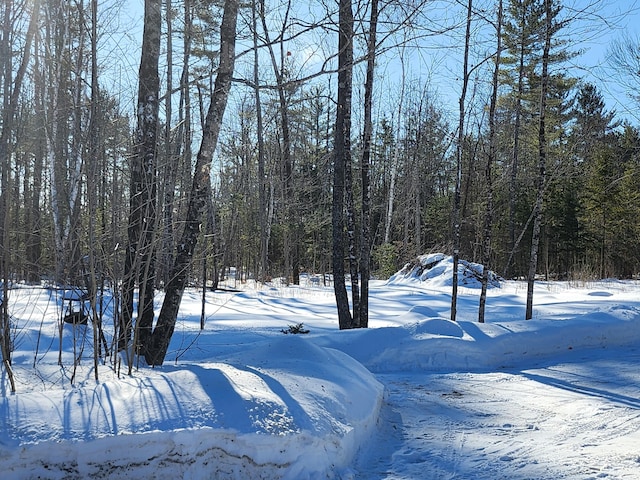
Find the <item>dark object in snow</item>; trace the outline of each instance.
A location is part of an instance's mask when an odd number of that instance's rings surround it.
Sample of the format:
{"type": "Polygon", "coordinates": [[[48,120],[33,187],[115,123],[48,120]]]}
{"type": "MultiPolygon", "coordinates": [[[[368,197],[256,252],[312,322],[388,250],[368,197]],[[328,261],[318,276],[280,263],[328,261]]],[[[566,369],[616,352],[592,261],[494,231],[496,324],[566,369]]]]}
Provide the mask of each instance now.
{"type": "Polygon", "coordinates": [[[88,321],[88,316],[82,312],[72,312],[65,315],[63,319],[65,323],[76,325],[86,325],[88,321]]]}
{"type": "Polygon", "coordinates": [[[88,321],[88,309],[86,303],[90,298],[90,293],[84,289],[76,287],[70,287],[62,290],[62,299],[64,310],[61,314],[62,320],[66,323],[74,325],[86,325],[88,321]],[[66,308],[64,305],[66,302],[66,308]]]}
{"type": "Polygon", "coordinates": [[[287,330],[283,329],[280,331],[284,334],[309,334],[307,333],[311,332],[303,327],[303,323],[300,323],[296,325],[290,325],[287,330]]]}

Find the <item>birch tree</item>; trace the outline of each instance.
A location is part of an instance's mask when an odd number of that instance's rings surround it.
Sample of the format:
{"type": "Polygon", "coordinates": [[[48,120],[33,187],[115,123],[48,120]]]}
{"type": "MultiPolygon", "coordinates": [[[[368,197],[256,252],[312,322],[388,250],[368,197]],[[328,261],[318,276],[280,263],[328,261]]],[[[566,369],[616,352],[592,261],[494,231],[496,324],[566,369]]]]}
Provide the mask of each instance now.
{"type": "Polygon", "coordinates": [[[44,42],[42,42],[45,74],[46,95],[44,112],[45,120],[49,171],[56,258],[56,281],[60,284],[79,281],[77,275],[80,271],[80,253],[78,241],[80,208],[82,198],[83,142],[81,131],[83,127],[81,98],[85,95],[85,85],[82,79],[83,73],[82,52],[84,47],[82,38],[74,37],[76,30],[79,14],[72,15],[74,5],[58,0],[44,3],[44,42]],[[75,60],[71,54],[76,53],[75,60]]]}

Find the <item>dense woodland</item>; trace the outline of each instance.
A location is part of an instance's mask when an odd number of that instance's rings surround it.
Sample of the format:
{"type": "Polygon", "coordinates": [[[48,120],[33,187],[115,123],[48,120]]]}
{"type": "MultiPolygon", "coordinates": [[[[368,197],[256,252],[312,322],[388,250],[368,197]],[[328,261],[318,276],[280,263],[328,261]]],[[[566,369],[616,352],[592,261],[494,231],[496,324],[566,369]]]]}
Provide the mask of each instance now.
{"type": "MultiPolygon", "coordinates": [[[[146,0],[134,20],[124,21],[126,2],[87,0],[14,0],[0,4],[0,94],[2,98],[0,141],[0,270],[6,295],[9,282],[81,285],[91,292],[107,287],[122,293],[122,332],[132,325],[134,288],[147,300],[179,278],[180,285],[212,285],[232,267],[240,279],[267,281],[278,277],[295,284],[304,272],[385,278],[421,253],[440,251],[485,264],[507,278],[530,278],[533,253],[535,275],[556,279],[629,278],[640,273],[640,131],[634,121],[606,107],[602,83],[582,79],[576,64],[586,34],[617,29],[615,18],[603,19],[598,13],[608,2],[564,2],[560,0],[405,1],[377,0],[320,2],[208,0],[146,0]],[[451,92],[432,88],[429,77],[413,75],[418,63],[445,48],[451,92]],[[125,43],[130,25],[145,25],[141,43],[125,43]],[[125,96],[122,77],[134,78],[138,95],[125,96]]],[[[629,105],[638,101],[638,40],[624,35],[610,46],[609,82],[627,86],[629,105]]],[[[145,300],[139,309],[138,345],[152,329],[153,310],[145,300]]],[[[122,349],[130,342],[129,333],[121,333],[122,349]]]]}

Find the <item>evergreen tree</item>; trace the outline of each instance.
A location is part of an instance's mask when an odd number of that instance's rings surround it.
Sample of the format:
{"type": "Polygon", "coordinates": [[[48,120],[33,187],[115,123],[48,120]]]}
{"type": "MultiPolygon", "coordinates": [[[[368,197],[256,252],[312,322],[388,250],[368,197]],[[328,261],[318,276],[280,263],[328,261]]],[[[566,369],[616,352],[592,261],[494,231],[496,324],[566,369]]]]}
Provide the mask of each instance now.
{"type": "Polygon", "coordinates": [[[584,223],[587,260],[598,278],[615,277],[629,277],[638,271],[638,257],[637,240],[640,233],[638,215],[640,204],[640,184],[638,180],[639,164],[640,134],[636,128],[626,125],[622,133],[615,135],[615,142],[602,143],[594,152],[591,162],[587,165],[585,186],[580,199],[582,206],[580,220],[584,223]]]}
{"type": "Polygon", "coordinates": [[[603,97],[592,84],[582,84],[574,99],[572,112],[573,121],[566,143],[562,145],[563,150],[555,156],[558,160],[554,174],[550,177],[546,199],[546,266],[548,272],[563,279],[580,273],[585,264],[585,249],[584,226],[580,220],[582,206],[580,200],[586,181],[585,170],[592,163],[595,152],[616,139],[611,133],[616,124],[614,120],[615,112],[606,112],[603,97]]]}
{"type": "MultiPolygon", "coordinates": [[[[504,125],[500,138],[502,155],[509,158],[508,167],[508,194],[506,198],[509,215],[506,235],[510,251],[509,258],[504,268],[505,275],[523,275],[528,261],[519,248],[530,222],[529,218],[535,195],[535,187],[532,181],[537,176],[539,107],[541,92],[543,46],[546,33],[545,10],[545,0],[509,0],[505,13],[505,21],[503,31],[504,57],[502,61],[501,82],[508,90],[500,97],[497,117],[504,125]]],[[[564,25],[560,20],[561,4],[556,0],[552,0],[550,7],[550,28],[551,42],[549,47],[547,84],[546,133],[550,146],[557,146],[568,120],[569,94],[576,81],[562,73],[553,73],[553,67],[567,61],[575,55],[568,49],[565,41],[558,39],[560,30],[564,25]]]]}

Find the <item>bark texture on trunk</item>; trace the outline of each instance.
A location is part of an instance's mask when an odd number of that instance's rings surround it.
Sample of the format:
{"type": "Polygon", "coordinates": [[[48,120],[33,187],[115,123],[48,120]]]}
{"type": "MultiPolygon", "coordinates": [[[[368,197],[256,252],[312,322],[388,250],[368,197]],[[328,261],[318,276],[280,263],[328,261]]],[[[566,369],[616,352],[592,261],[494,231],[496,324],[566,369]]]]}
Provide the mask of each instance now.
{"type": "Polygon", "coordinates": [[[339,24],[338,87],[336,113],[334,155],[333,203],[332,210],[332,227],[333,245],[332,258],[335,295],[340,329],[347,329],[352,328],[352,319],[346,287],[344,259],[345,251],[345,218],[344,211],[345,203],[346,169],[350,159],[351,96],[352,92],[353,41],[353,17],[351,0],[340,0],[339,24]]]}
{"type": "Polygon", "coordinates": [[[231,87],[235,61],[236,28],[239,4],[238,0],[226,0],[224,7],[222,22],[220,28],[220,62],[214,86],[213,96],[206,116],[200,148],[197,156],[194,177],[190,193],[185,227],[178,245],[176,257],[157,324],[153,332],[151,346],[145,356],[148,365],[162,365],[167,354],[169,343],[174,332],[178,311],[186,283],[188,270],[197,242],[202,220],[206,211],[210,180],[210,171],[213,155],[217,146],[219,134],[231,87]]]}
{"type": "Polygon", "coordinates": [[[552,30],[552,19],[551,4],[552,0],[545,0],[545,15],[546,19],[545,34],[545,42],[543,52],[542,65],[541,88],[538,137],[539,149],[537,188],[537,194],[533,212],[533,225],[531,251],[527,287],[527,299],[525,317],[528,321],[533,315],[533,292],[538,260],[538,252],[543,212],[543,200],[545,187],[546,165],[546,136],[545,123],[548,85],[549,81],[548,69],[552,30]]]}

